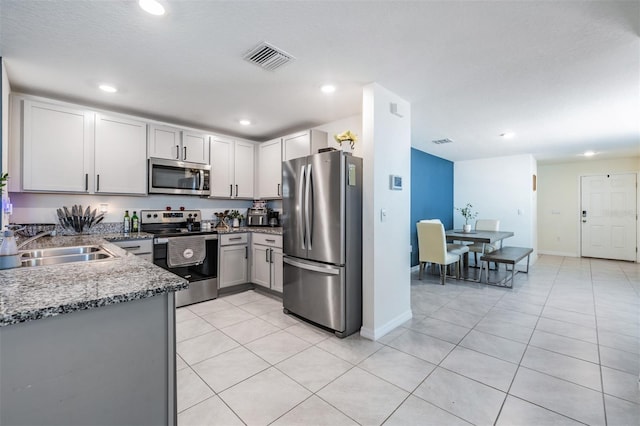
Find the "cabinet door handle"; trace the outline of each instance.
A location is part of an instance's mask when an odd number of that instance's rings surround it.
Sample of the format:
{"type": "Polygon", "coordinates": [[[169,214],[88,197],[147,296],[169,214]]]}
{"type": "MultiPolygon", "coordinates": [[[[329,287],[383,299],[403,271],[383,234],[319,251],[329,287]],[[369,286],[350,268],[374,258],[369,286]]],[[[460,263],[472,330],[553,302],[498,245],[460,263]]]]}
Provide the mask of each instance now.
{"type": "Polygon", "coordinates": [[[234,196],[238,197],[238,186],[236,183],[235,188],[236,186],[236,195],[234,196]]]}
{"type": "Polygon", "coordinates": [[[183,159],[186,160],[187,158],[187,147],[185,147],[187,146],[183,147],[183,159]]]}
{"type": "Polygon", "coordinates": [[[179,159],[179,145],[176,145],[176,159],[179,159]]]}
{"type": "Polygon", "coordinates": [[[132,250],[139,249],[142,247],[139,245],[135,246],[124,246],[120,248],[127,250],[132,250]]]}
{"type": "Polygon", "coordinates": [[[275,239],[265,239],[266,242],[274,243],[276,242],[275,239]]]}
{"type": "Polygon", "coordinates": [[[88,191],[89,187],[88,189],[88,174],[89,173],[85,174],[85,191],[88,191]]]}
{"type": "Polygon", "coordinates": [[[233,195],[233,186],[234,185],[230,184],[230,197],[234,196],[233,195]]]}
{"type": "Polygon", "coordinates": [[[241,237],[236,237],[232,238],[229,238],[229,241],[240,240],[243,238],[241,237]]]}
{"type": "Polygon", "coordinates": [[[269,263],[274,263],[273,260],[273,249],[269,249],[270,253],[270,259],[269,263]]]}
{"type": "Polygon", "coordinates": [[[245,246],[245,259],[248,259],[248,246],[245,246]]]}
{"type": "Polygon", "coordinates": [[[96,192],[99,192],[100,190],[100,176],[98,173],[96,181],[96,192]]]}
{"type": "Polygon", "coordinates": [[[265,252],[265,259],[266,263],[270,263],[269,255],[270,249],[266,249],[265,252]]]}
{"type": "Polygon", "coordinates": [[[280,189],[281,184],[279,182],[277,185],[277,195],[280,196],[281,196],[280,189]]]}

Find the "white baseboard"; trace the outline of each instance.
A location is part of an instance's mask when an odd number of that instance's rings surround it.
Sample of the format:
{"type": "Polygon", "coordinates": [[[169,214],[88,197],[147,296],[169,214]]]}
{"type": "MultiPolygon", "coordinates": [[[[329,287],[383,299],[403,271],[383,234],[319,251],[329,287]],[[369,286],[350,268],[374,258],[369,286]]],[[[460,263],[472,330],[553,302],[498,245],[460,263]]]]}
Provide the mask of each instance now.
{"type": "Polygon", "coordinates": [[[540,255],[563,256],[561,257],[579,257],[578,253],[572,252],[559,252],[553,251],[539,250],[538,253],[540,255]]]}
{"type": "Polygon", "coordinates": [[[411,310],[408,310],[393,319],[382,326],[372,330],[363,326],[360,331],[360,335],[365,338],[375,341],[379,339],[413,317],[411,310]]]}

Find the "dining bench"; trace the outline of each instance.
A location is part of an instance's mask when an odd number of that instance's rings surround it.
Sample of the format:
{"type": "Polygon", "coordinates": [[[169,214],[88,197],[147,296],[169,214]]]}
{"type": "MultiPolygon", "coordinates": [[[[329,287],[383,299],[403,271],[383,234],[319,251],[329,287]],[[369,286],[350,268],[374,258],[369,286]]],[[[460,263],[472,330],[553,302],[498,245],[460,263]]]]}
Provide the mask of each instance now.
{"type": "MultiPolygon", "coordinates": [[[[530,260],[530,255],[533,251],[533,248],[507,246],[481,256],[481,260],[480,281],[482,281],[482,274],[486,263],[487,273],[487,283],[489,284],[503,286],[511,288],[513,287],[513,282],[516,272],[528,273],[530,260]],[[489,282],[489,262],[495,262],[499,271],[499,264],[512,265],[511,274],[510,278],[508,275],[503,279],[496,282],[489,282]],[[527,259],[526,271],[516,271],[516,264],[526,257],[527,259]],[[510,285],[506,284],[510,281],[510,285]]],[[[506,267],[508,272],[508,267],[506,267]]]]}

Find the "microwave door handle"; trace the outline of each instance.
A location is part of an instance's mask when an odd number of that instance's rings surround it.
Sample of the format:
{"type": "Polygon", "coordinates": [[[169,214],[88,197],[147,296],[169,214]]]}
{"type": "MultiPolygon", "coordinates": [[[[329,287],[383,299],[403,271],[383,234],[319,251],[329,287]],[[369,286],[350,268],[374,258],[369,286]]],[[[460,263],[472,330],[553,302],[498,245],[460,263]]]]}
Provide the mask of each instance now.
{"type": "Polygon", "coordinates": [[[198,173],[198,180],[199,178],[198,189],[201,191],[203,191],[204,187],[204,170],[199,170],[198,173]]]}

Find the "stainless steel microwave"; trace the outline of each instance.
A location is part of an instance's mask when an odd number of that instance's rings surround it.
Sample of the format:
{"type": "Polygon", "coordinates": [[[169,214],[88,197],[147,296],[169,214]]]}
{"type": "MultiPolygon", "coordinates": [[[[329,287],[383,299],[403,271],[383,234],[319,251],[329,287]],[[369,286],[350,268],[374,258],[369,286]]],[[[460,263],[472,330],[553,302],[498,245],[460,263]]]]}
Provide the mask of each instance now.
{"type": "Polygon", "coordinates": [[[210,194],[210,174],[211,166],[202,164],[179,161],[175,160],[157,159],[149,159],[148,170],[148,192],[151,194],[172,194],[195,195],[205,196],[210,194]]]}

